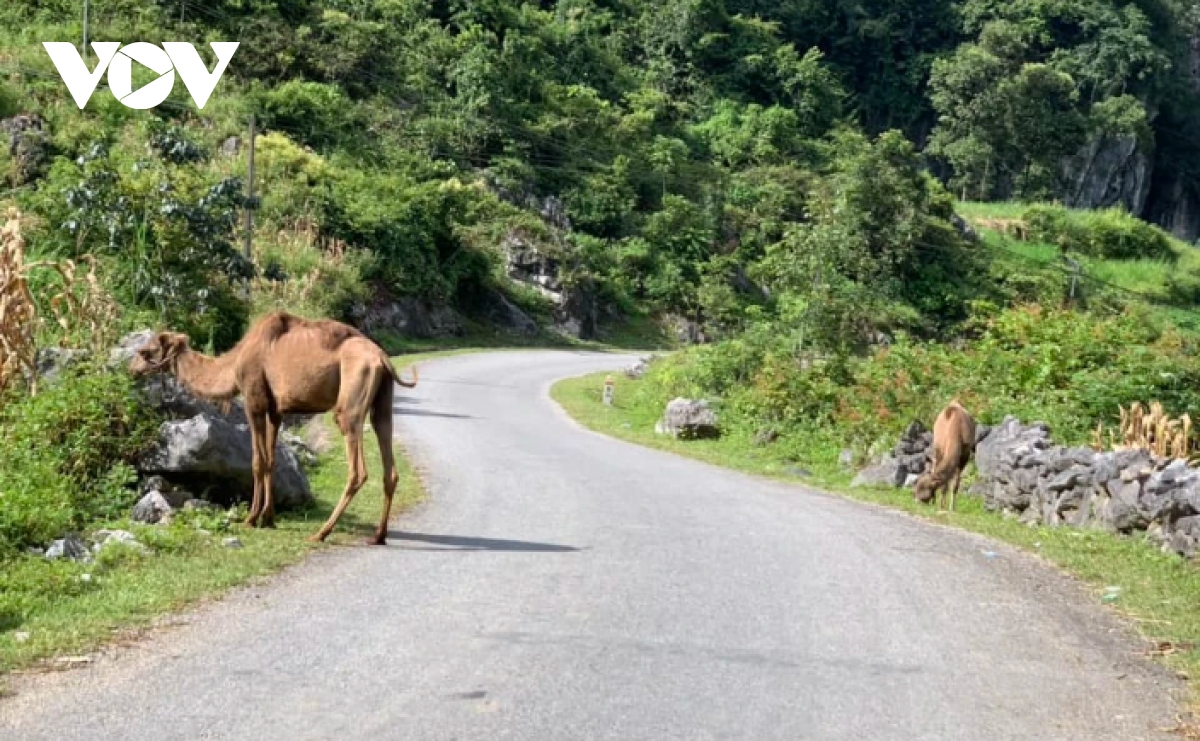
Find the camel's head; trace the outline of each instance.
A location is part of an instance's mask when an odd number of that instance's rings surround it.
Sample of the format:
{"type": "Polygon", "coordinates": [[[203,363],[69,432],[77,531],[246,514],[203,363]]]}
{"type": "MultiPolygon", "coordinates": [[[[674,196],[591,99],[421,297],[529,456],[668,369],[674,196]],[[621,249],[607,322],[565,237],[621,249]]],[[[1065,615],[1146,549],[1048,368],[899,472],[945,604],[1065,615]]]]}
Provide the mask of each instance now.
{"type": "Polygon", "coordinates": [[[158,332],[136,351],[130,363],[129,370],[135,376],[142,376],[155,372],[170,370],[173,360],[189,347],[189,341],[186,335],[172,332],[158,332]]]}
{"type": "Polygon", "coordinates": [[[933,498],[934,491],[937,487],[938,483],[935,477],[932,473],[925,473],[918,478],[913,487],[914,498],[918,501],[924,503],[930,502],[933,498]]]}

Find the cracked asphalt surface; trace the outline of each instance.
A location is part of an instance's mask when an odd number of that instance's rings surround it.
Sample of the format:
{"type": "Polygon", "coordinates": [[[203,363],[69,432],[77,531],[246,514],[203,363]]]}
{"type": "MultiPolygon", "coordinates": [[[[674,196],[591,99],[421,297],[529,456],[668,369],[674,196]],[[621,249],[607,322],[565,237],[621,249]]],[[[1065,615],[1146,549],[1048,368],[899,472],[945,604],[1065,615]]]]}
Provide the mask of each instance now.
{"type": "Polygon", "coordinates": [[[1076,584],[1032,557],[984,539],[801,487],[759,479],[602,437],[577,427],[546,396],[552,380],[625,365],[628,356],[563,351],[518,351],[459,356],[422,365],[420,387],[399,392],[398,436],[428,480],[429,502],[394,520],[389,547],[331,549],[273,579],[187,613],[133,646],[105,651],[86,669],[18,678],[14,696],[0,701],[0,740],[161,741],[299,739],[970,739],[1167,739],[1181,685],[1143,658],[1129,631],[1076,584]]]}

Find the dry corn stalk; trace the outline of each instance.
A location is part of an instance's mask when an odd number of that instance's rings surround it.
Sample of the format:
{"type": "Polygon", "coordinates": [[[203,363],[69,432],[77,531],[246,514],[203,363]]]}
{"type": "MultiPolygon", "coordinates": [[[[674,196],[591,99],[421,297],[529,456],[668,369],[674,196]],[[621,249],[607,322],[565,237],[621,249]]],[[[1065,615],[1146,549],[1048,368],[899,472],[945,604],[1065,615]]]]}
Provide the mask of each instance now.
{"type": "MultiPolygon", "coordinates": [[[[1120,407],[1120,437],[1112,430],[1108,430],[1107,439],[1109,450],[1139,449],[1147,451],[1156,457],[1165,458],[1190,459],[1194,451],[1192,435],[1192,421],[1189,415],[1185,414],[1178,418],[1171,418],[1159,402],[1152,402],[1148,410],[1138,401],[1127,407],[1120,407]]],[[[1102,422],[1093,432],[1092,439],[1093,448],[1100,450],[1104,448],[1104,430],[1102,422]]]]}
{"type": "Polygon", "coordinates": [[[50,306],[57,322],[64,332],[64,338],[69,335],[88,337],[89,349],[98,352],[111,345],[118,318],[118,306],[101,285],[96,272],[96,259],[91,255],[84,255],[81,259],[87,266],[87,273],[81,273],[77,264],[70,259],[47,264],[58,272],[62,278],[61,290],[50,298],[50,306]]]}
{"type": "Polygon", "coordinates": [[[25,262],[25,245],[20,226],[21,214],[16,208],[10,208],[7,213],[7,220],[0,232],[0,391],[4,390],[15,379],[27,373],[31,378],[34,374],[36,353],[35,339],[36,307],[28,286],[28,267],[25,262]]]}
{"type": "Polygon", "coordinates": [[[50,298],[50,307],[58,324],[67,334],[87,335],[90,349],[98,352],[112,343],[119,308],[101,285],[96,273],[96,264],[92,255],[82,257],[89,269],[81,274],[78,265],[69,259],[58,262],[26,262],[24,239],[21,230],[22,215],[16,208],[9,208],[7,221],[0,233],[0,392],[21,377],[31,378],[31,393],[36,393],[36,334],[40,319],[37,305],[29,288],[29,277],[34,269],[49,268],[57,271],[62,279],[59,291],[50,298]]]}

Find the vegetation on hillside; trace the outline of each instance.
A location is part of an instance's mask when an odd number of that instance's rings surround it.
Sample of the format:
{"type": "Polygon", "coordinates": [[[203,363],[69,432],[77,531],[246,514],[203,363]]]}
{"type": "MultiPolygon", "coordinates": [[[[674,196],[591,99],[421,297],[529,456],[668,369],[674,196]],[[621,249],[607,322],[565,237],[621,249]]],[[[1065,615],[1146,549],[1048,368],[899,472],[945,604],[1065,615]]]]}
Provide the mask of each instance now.
{"type": "Polygon", "coordinates": [[[955,191],[975,198],[1063,196],[1071,186],[1062,162],[1089,143],[1140,136],[1177,170],[1200,160],[1189,148],[1195,135],[1171,127],[1200,100],[1186,80],[1187,38],[1196,25],[1187,5],[1166,0],[1068,3],[918,0],[902,3],[764,3],[742,0],[498,2],[310,0],[225,0],[213,3],[98,0],[90,6],[92,40],[181,38],[241,42],[228,72],[204,111],[197,111],[182,85],[154,112],[131,111],[100,89],[83,113],[73,105],[39,41],[80,38],[79,3],[15,1],[0,12],[0,115],[35,112],[47,122],[41,131],[25,132],[1,166],[17,191],[8,194],[39,219],[28,237],[36,254],[106,256],[107,279],[125,307],[173,324],[224,348],[264,303],[294,301],[312,312],[343,316],[372,286],[470,310],[507,285],[500,243],[515,236],[555,262],[567,292],[596,296],[609,317],[654,311],[735,328],[742,308],[764,302],[750,268],[801,251],[848,224],[828,223],[839,210],[882,199],[856,239],[886,238],[854,272],[890,270],[885,294],[917,313],[893,322],[942,325],[965,317],[956,273],[962,262],[946,224],[950,200],[921,171],[927,163],[955,191]],[[229,136],[243,136],[253,113],[262,132],[255,203],[244,203],[245,152],[222,150],[229,136]],[[908,182],[879,183],[880,192],[840,193],[841,181],[884,161],[908,182]],[[242,207],[255,207],[258,228],[251,262],[235,246],[242,207]],[[234,287],[253,272],[262,288],[251,306],[234,287]],[[914,208],[924,215],[892,233],[885,222],[914,208]],[[931,284],[906,287],[920,263],[922,275],[946,273],[931,284]]]}

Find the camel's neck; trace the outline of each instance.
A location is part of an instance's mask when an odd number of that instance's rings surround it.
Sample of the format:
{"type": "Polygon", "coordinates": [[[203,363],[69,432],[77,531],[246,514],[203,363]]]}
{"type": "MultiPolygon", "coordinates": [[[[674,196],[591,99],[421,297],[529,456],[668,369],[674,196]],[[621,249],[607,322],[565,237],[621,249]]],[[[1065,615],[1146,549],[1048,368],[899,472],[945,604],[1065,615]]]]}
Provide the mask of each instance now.
{"type": "Polygon", "coordinates": [[[189,349],[184,351],[175,361],[175,374],[179,381],[196,395],[215,401],[225,401],[233,398],[238,392],[235,377],[236,350],[214,358],[189,349]]]}

